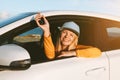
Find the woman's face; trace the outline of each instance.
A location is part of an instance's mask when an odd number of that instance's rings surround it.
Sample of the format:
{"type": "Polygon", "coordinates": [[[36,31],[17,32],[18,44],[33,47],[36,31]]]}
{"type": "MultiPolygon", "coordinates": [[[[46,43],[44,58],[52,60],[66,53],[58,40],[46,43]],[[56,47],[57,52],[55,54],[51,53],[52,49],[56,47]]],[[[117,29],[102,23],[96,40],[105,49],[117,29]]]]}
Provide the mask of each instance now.
{"type": "Polygon", "coordinates": [[[76,34],[69,30],[64,29],[61,33],[61,38],[60,36],[61,44],[64,46],[68,46],[72,43],[75,38],[76,34]]]}

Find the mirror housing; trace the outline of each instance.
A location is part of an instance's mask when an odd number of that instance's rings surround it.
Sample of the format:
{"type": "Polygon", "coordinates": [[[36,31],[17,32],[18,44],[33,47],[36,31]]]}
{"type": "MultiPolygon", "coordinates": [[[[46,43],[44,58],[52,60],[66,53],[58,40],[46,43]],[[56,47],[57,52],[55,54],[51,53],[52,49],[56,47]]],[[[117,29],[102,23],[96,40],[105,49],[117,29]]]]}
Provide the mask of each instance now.
{"type": "Polygon", "coordinates": [[[23,48],[22,47],[15,44],[8,44],[0,46],[0,70],[10,69],[15,70],[21,70],[28,69],[30,67],[31,63],[30,56],[27,50],[23,48]]]}

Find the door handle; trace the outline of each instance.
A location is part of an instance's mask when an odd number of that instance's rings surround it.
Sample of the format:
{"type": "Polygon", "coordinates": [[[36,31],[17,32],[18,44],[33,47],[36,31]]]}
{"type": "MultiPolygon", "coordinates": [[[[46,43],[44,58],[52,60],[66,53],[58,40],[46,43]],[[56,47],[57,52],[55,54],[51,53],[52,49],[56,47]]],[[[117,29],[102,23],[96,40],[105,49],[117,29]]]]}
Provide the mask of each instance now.
{"type": "Polygon", "coordinates": [[[92,75],[96,75],[105,71],[107,69],[104,67],[97,67],[99,68],[95,68],[88,70],[85,72],[86,76],[92,75]]]}

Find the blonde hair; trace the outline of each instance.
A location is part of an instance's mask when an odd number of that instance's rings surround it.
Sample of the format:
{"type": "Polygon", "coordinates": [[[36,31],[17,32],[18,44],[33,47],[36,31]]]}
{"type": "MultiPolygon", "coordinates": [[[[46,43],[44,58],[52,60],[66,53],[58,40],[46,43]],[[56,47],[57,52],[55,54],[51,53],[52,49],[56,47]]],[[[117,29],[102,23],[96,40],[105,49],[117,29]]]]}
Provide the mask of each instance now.
{"type": "MultiPolygon", "coordinates": [[[[63,52],[62,48],[62,45],[60,40],[61,34],[61,32],[58,36],[56,44],[56,53],[59,54],[62,50],[63,52]]],[[[69,45],[67,50],[70,51],[75,49],[78,43],[78,36],[76,34],[75,37],[72,43],[69,45]]]]}

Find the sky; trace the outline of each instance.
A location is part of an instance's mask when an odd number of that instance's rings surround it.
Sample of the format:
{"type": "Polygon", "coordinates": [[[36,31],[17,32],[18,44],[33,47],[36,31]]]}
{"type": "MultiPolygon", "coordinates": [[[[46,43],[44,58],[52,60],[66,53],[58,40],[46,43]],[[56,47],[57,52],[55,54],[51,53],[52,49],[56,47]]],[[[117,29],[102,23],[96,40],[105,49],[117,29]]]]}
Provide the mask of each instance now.
{"type": "Polygon", "coordinates": [[[54,10],[71,10],[86,11],[95,12],[108,14],[113,15],[120,16],[120,0],[0,0],[0,19],[3,19],[9,17],[7,16],[12,16],[20,13],[27,12],[41,11],[54,10]]]}

